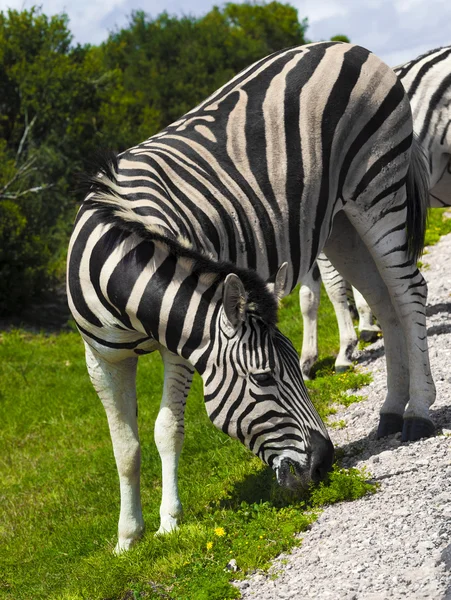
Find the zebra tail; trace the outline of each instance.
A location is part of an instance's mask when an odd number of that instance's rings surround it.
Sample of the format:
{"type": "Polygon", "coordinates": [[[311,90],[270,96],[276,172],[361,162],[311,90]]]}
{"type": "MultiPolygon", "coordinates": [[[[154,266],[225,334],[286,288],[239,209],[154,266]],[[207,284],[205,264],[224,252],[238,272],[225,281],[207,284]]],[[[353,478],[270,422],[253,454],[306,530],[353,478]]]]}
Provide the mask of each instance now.
{"type": "Polygon", "coordinates": [[[429,174],[426,157],[424,151],[419,142],[415,133],[413,137],[411,151],[411,160],[406,180],[407,202],[407,218],[406,227],[407,233],[408,253],[410,258],[416,262],[422,253],[424,247],[424,243],[427,219],[427,214],[429,203],[429,174]]]}

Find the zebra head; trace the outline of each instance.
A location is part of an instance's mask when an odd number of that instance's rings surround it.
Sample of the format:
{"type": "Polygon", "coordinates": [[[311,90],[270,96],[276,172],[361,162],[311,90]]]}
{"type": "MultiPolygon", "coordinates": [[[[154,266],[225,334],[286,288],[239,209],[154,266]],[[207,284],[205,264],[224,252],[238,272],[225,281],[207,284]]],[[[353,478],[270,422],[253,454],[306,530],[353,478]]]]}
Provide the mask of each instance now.
{"type": "MultiPolygon", "coordinates": [[[[298,355],[292,344],[275,326],[275,321],[269,322],[262,317],[254,303],[250,301],[240,277],[232,273],[225,278],[222,293],[222,303],[217,313],[215,342],[203,373],[205,402],[208,414],[215,426],[234,438],[238,439],[275,471],[279,484],[292,489],[305,488],[312,482],[316,482],[323,478],[330,469],[333,461],[333,446],[323,423],[310,400],[302,377],[298,355]]],[[[270,296],[277,312],[277,301],[285,287],[286,263],[279,270],[270,296]]]]}

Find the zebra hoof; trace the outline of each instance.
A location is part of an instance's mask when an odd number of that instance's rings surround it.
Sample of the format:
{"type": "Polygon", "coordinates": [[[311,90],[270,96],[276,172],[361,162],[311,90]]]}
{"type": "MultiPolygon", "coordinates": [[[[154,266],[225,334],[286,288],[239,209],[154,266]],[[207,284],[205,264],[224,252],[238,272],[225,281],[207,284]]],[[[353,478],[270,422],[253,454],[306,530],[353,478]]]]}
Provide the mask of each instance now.
{"type": "Polygon", "coordinates": [[[404,420],[402,416],[394,413],[382,413],[380,417],[377,433],[377,438],[379,439],[386,436],[403,431],[404,420]]]}
{"type": "Polygon", "coordinates": [[[422,418],[414,417],[412,418],[406,418],[404,421],[404,425],[402,431],[402,442],[412,441],[416,441],[420,439],[429,437],[434,436],[436,431],[433,423],[429,420],[422,418]]]}
{"type": "Polygon", "coordinates": [[[312,368],[315,362],[316,362],[316,358],[314,359],[310,359],[304,360],[306,359],[301,358],[300,363],[301,372],[304,380],[310,380],[312,376],[312,368]]]}
{"type": "Polygon", "coordinates": [[[379,339],[381,332],[380,330],[361,330],[359,334],[360,339],[364,342],[371,343],[376,341],[379,339]]]}

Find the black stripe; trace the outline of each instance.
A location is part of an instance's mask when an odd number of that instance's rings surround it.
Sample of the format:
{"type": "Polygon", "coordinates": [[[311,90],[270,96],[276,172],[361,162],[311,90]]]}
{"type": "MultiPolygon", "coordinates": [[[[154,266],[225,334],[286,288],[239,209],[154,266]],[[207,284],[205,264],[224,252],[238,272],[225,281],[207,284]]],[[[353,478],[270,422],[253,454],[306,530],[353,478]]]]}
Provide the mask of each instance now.
{"type": "Polygon", "coordinates": [[[132,291],[136,281],[148,264],[154,254],[155,246],[152,242],[143,241],[122,257],[115,267],[110,276],[107,286],[107,292],[108,296],[120,312],[122,322],[131,328],[132,326],[127,313],[126,308],[132,291]]]}
{"type": "Polygon", "coordinates": [[[154,273],[146,286],[137,310],[137,317],[144,326],[147,332],[158,341],[158,334],[162,301],[167,289],[173,278],[176,268],[176,260],[174,256],[169,255],[161,264],[154,273]]]}
{"type": "Polygon", "coordinates": [[[336,168],[336,164],[331,164],[331,154],[337,128],[348,107],[351,94],[360,77],[363,65],[367,60],[370,52],[363,48],[355,47],[345,53],[340,72],[332,89],[324,110],[321,126],[322,158],[322,175],[318,202],[316,208],[316,215],[314,229],[312,236],[312,243],[310,261],[310,269],[320,250],[319,243],[324,217],[326,215],[330,196],[329,184],[331,168],[336,168]]]}
{"type": "MultiPolygon", "coordinates": [[[[429,103],[428,108],[422,127],[421,131],[418,136],[420,144],[425,138],[429,128],[432,117],[437,108],[439,104],[443,99],[444,94],[451,86],[451,73],[446,77],[444,78],[440,85],[437,89],[433,94],[429,103]]],[[[450,51],[451,54],[451,48],[450,51]]]]}
{"type": "MultiPolygon", "coordinates": [[[[338,196],[343,197],[343,188],[351,165],[361,149],[368,141],[380,128],[384,123],[389,115],[393,114],[406,95],[402,86],[399,82],[392,87],[380,105],[376,112],[368,122],[361,130],[351,145],[342,164],[338,188],[338,196]]],[[[356,193],[352,196],[356,199],[356,193]]]]}
{"type": "Polygon", "coordinates": [[[114,343],[100,338],[96,336],[92,333],[77,324],[78,328],[83,335],[104,346],[109,348],[116,349],[134,349],[141,344],[152,339],[151,337],[145,337],[141,338],[136,341],[132,342],[114,343]]]}
{"type": "MultiPolygon", "coordinates": [[[[94,230],[99,224],[99,220],[94,213],[84,225],[80,231],[73,245],[68,266],[68,285],[71,297],[77,311],[83,318],[91,324],[97,327],[102,327],[102,323],[90,309],[86,303],[81,285],[79,273],[80,273],[80,266],[84,251],[90,237],[94,230]]],[[[84,210],[79,212],[79,219],[84,212],[84,210]]]]}
{"type": "Polygon", "coordinates": [[[173,304],[168,317],[168,322],[166,332],[166,347],[174,353],[178,353],[178,346],[180,342],[186,318],[190,321],[191,317],[188,311],[190,304],[196,290],[199,278],[196,273],[185,278],[181,283],[173,300],[173,304]]]}

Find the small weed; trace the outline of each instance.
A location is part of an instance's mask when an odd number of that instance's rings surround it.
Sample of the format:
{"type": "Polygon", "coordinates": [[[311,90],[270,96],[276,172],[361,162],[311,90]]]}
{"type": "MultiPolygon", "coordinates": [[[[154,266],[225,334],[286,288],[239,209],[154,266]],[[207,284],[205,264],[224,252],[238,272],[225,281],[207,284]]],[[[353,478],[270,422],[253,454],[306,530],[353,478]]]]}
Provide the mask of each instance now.
{"type": "MultiPolygon", "coordinates": [[[[417,261],[417,266],[421,271],[425,271],[431,268],[429,263],[423,263],[421,260],[417,261]]],[[[428,253],[425,250],[424,254],[428,253]]]]}
{"type": "Polygon", "coordinates": [[[429,246],[437,243],[441,236],[451,232],[451,219],[444,215],[450,209],[446,208],[433,208],[428,211],[428,221],[425,239],[425,246],[429,246]]]}
{"type": "Polygon", "coordinates": [[[373,493],[378,489],[376,485],[368,482],[369,474],[364,470],[359,470],[354,468],[348,469],[341,468],[334,464],[333,471],[330,473],[327,481],[321,483],[311,491],[310,505],[314,508],[341,501],[348,501],[357,499],[368,493],[373,493]]]}
{"type": "Polygon", "coordinates": [[[343,394],[340,398],[339,403],[347,407],[354,403],[358,403],[366,399],[368,397],[364,396],[361,396],[353,394],[343,394]]]}
{"type": "Polygon", "coordinates": [[[372,342],[365,341],[361,339],[359,339],[358,344],[358,350],[362,351],[366,348],[372,344],[372,342]]]}
{"type": "Polygon", "coordinates": [[[329,421],[328,426],[337,429],[343,429],[347,427],[345,420],[341,419],[341,420],[330,422],[329,421]]]}
{"type": "Polygon", "coordinates": [[[347,406],[351,403],[361,401],[362,397],[354,395],[348,395],[346,392],[351,389],[356,390],[368,384],[372,381],[372,376],[368,373],[361,373],[351,368],[348,372],[326,377],[317,377],[316,379],[306,382],[312,401],[320,414],[324,418],[337,411],[331,404],[338,403],[347,406]]]}

